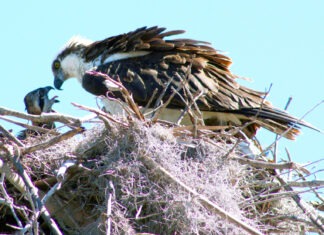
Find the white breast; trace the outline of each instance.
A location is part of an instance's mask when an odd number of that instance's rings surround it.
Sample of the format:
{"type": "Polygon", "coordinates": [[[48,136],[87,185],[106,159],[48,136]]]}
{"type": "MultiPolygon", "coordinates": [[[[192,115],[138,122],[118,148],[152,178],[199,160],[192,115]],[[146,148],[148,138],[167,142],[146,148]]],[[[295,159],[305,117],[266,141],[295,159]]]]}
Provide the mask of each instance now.
{"type": "Polygon", "coordinates": [[[123,104],[121,101],[113,99],[109,99],[105,97],[99,97],[100,100],[102,104],[105,111],[115,116],[120,116],[125,117],[125,111],[123,107],[123,106],[127,104],[123,104]]]}

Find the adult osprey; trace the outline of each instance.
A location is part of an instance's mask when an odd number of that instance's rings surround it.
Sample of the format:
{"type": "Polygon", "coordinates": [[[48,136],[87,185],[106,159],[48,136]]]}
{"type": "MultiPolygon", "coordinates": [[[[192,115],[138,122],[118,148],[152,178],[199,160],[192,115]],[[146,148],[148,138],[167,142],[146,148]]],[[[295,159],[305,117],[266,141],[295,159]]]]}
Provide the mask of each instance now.
{"type": "Polygon", "coordinates": [[[232,60],[213,48],[206,42],[187,39],[165,39],[165,37],[185,33],[181,30],[165,32],[165,28],[153,27],[149,28],[143,27],[131,32],[94,42],[77,37],[72,38],[54,60],[52,64],[52,69],[55,77],[54,86],[59,90],[64,81],[75,76],[80,81],[84,89],[95,95],[107,95],[122,99],[124,98],[118,89],[107,79],[107,75],[111,78],[122,82],[123,86],[132,94],[134,101],[143,106],[147,105],[148,101],[152,100],[150,107],[154,107],[160,92],[165,92],[162,102],[166,102],[173,92],[172,87],[176,89],[180,88],[167,107],[161,119],[174,120],[174,111],[180,115],[180,110],[186,108],[193,98],[197,98],[196,103],[202,113],[206,125],[229,125],[240,126],[248,122],[254,121],[245,130],[249,137],[253,136],[260,126],[278,134],[284,134],[285,138],[293,139],[299,132],[299,125],[312,127],[305,122],[299,120],[283,111],[273,107],[268,101],[264,100],[265,93],[253,90],[240,85],[235,81],[236,77],[228,70],[232,60]],[[152,98],[155,89],[159,92],[152,98]]]}

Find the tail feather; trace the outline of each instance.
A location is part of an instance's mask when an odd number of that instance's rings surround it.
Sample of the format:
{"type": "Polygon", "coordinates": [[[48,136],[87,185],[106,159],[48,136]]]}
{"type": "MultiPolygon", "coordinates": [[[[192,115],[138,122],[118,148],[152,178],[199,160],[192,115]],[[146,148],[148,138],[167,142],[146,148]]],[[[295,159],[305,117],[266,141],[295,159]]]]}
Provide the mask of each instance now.
{"type": "Polygon", "coordinates": [[[321,131],[309,123],[290,115],[286,112],[282,110],[278,109],[270,108],[266,107],[261,109],[253,108],[247,108],[238,110],[228,111],[226,112],[246,116],[248,120],[253,121],[258,125],[271,131],[279,135],[283,135],[285,137],[289,139],[295,139],[296,136],[300,134],[300,126],[304,126],[317,131],[321,131]]]}
{"type": "Polygon", "coordinates": [[[296,136],[300,134],[300,127],[304,126],[317,131],[321,132],[320,130],[308,123],[302,120],[290,115],[286,112],[282,110],[269,107],[266,107],[261,109],[255,108],[246,108],[238,110],[228,110],[220,112],[203,112],[204,120],[206,125],[217,125],[230,126],[232,125],[237,126],[241,126],[245,125],[250,122],[243,131],[250,138],[254,136],[259,128],[262,127],[268,130],[289,139],[295,140],[296,136]]]}

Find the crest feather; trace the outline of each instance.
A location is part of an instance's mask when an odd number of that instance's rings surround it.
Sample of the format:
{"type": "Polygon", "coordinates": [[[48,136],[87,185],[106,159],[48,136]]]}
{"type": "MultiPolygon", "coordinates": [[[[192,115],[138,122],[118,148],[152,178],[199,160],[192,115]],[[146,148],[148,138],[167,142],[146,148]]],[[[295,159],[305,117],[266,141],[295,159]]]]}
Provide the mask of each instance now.
{"type": "Polygon", "coordinates": [[[65,44],[64,49],[72,46],[76,46],[75,47],[79,45],[82,46],[87,46],[91,44],[92,42],[93,44],[93,40],[91,40],[87,38],[83,37],[79,35],[74,35],[76,36],[71,37],[67,43],[65,44]]]}
{"type": "Polygon", "coordinates": [[[68,41],[63,47],[61,51],[58,55],[57,58],[63,59],[64,58],[68,55],[74,53],[78,54],[79,52],[83,51],[83,49],[93,43],[93,41],[84,37],[77,35],[69,39],[68,41]]]}

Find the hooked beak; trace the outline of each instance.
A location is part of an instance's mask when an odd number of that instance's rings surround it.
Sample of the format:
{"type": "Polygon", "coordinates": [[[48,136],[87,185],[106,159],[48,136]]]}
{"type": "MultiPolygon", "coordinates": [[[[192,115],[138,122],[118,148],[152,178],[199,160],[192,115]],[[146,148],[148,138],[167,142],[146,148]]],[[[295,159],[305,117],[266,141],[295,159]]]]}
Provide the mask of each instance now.
{"type": "MultiPolygon", "coordinates": [[[[46,90],[46,95],[48,95],[49,91],[53,89],[55,89],[51,86],[47,86],[43,88],[46,90]]],[[[49,100],[53,103],[57,103],[60,101],[55,99],[59,97],[57,96],[55,96],[49,100]]]]}
{"type": "Polygon", "coordinates": [[[63,90],[61,89],[62,85],[64,82],[62,79],[59,78],[61,77],[55,76],[54,81],[54,87],[59,90],[63,90]]]}
{"type": "Polygon", "coordinates": [[[47,93],[51,90],[54,89],[52,86],[48,86],[44,87],[47,93]]]}

